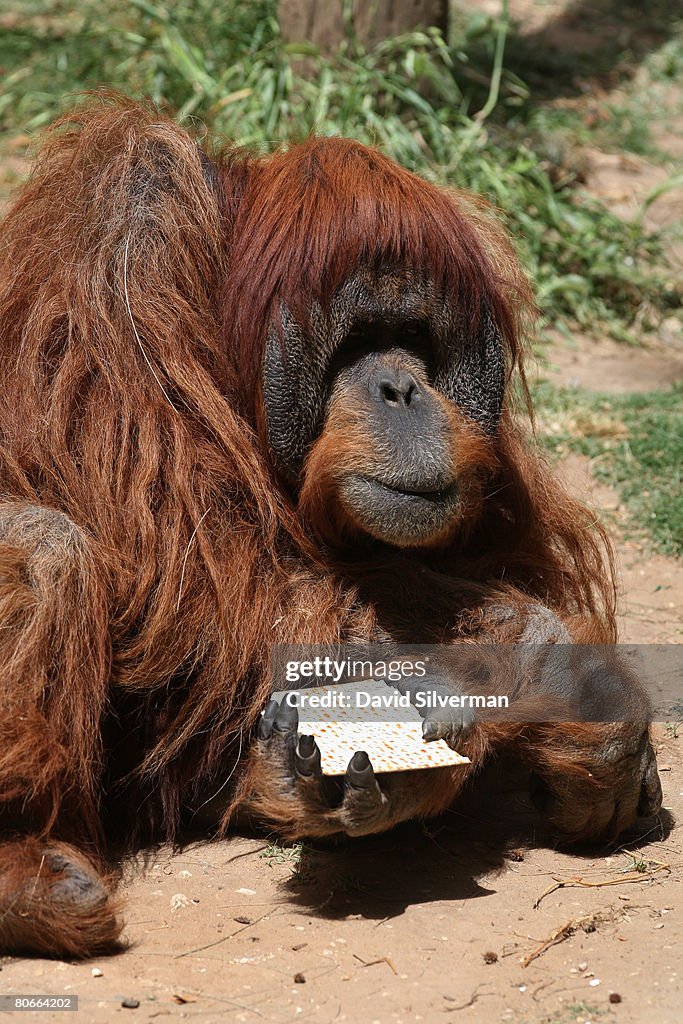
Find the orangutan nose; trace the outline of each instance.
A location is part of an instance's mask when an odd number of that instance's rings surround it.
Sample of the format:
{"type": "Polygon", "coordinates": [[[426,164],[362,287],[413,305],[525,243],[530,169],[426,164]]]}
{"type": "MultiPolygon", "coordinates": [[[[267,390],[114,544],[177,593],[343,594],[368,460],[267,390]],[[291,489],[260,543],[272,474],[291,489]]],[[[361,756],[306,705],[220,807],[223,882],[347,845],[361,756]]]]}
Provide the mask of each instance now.
{"type": "Polygon", "coordinates": [[[409,408],[420,399],[420,389],[413,375],[408,371],[399,369],[393,370],[383,367],[370,377],[369,385],[370,393],[374,398],[388,407],[399,408],[409,408]]]}

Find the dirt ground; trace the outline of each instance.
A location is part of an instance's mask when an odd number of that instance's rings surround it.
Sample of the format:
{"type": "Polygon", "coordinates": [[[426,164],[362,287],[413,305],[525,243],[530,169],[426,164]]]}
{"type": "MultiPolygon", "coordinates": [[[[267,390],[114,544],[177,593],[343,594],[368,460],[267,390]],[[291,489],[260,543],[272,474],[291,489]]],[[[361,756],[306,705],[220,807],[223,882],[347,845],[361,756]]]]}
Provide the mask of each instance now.
{"type": "MultiPolygon", "coordinates": [[[[214,845],[192,845],[176,856],[165,848],[126,868],[122,894],[129,947],[124,954],[87,963],[16,959],[0,961],[0,993],[78,994],[81,1020],[98,1024],[117,1019],[263,1022],[332,1021],[402,1022],[443,1020],[521,1024],[566,1024],[596,1022],[679,1024],[683,1019],[683,833],[683,740],[673,724],[655,728],[665,809],[657,820],[644,821],[619,847],[567,853],[534,844],[534,825],[514,778],[500,772],[494,800],[427,826],[409,826],[389,834],[332,848],[281,849],[264,839],[237,837],[214,845]],[[509,826],[514,820],[520,848],[510,849],[509,826]]],[[[560,467],[570,487],[610,514],[616,525],[622,580],[621,639],[632,642],[683,643],[683,565],[622,538],[619,495],[593,480],[589,461],[573,455],[560,467]]],[[[571,346],[558,339],[543,373],[560,382],[596,390],[652,390],[683,378],[683,343],[673,321],[641,349],[578,335],[571,346]]],[[[660,171],[636,159],[593,153],[588,185],[629,216],[629,205],[660,180],[660,171]]],[[[680,198],[673,194],[653,206],[650,215],[660,219],[680,215],[680,198]]],[[[558,5],[538,3],[529,29],[540,31],[558,5]]],[[[44,1022],[56,1015],[30,1013],[26,1018],[44,1022]]],[[[530,3],[511,3],[512,11],[528,9],[530,3]]]]}

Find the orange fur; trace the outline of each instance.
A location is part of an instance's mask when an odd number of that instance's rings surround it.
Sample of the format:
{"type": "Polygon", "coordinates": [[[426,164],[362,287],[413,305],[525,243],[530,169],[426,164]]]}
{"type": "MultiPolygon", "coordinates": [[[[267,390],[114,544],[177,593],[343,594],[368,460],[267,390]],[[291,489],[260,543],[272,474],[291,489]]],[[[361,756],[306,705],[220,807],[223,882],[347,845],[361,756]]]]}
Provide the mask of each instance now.
{"type": "MultiPolygon", "coordinates": [[[[273,475],[265,439],[259,378],[267,325],[283,302],[304,321],[314,300],[324,305],[357,265],[401,264],[417,269],[460,298],[463,315],[476,325],[485,302],[502,333],[508,376],[522,379],[523,327],[533,316],[530,292],[510,245],[481,199],[430,185],[378,153],[346,139],[313,139],[261,160],[236,151],[217,155],[217,186],[206,180],[196,142],[169,119],[133,102],[103,97],[52,126],[28,184],[18,194],[0,229],[0,707],[0,823],[22,842],[67,841],[104,858],[109,835],[129,843],[178,836],[182,810],[231,775],[223,828],[250,791],[247,751],[261,709],[271,690],[269,648],[275,642],[312,643],[385,639],[434,642],[487,636],[488,609],[497,603],[543,602],[563,620],[581,622],[594,639],[614,639],[614,586],[608,542],[588,511],[561,489],[507,406],[495,438],[485,438],[454,409],[448,411],[463,471],[476,483],[468,527],[430,559],[343,542],[348,522],[329,520],[329,493],[344,431],[346,458],[362,458],[363,429],[332,417],[309,457],[300,500],[273,475]],[[420,611],[395,606],[394,576],[398,564],[420,611]]],[[[17,886],[22,893],[43,848],[28,845],[17,886]]],[[[79,944],[60,931],[52,915],[52,948],[78,952],[79,944]]],[[[91,948],[116,932],[109,908],[91,948]]],[[[20,847],[0,849],[0,879],[20,847]]]]}

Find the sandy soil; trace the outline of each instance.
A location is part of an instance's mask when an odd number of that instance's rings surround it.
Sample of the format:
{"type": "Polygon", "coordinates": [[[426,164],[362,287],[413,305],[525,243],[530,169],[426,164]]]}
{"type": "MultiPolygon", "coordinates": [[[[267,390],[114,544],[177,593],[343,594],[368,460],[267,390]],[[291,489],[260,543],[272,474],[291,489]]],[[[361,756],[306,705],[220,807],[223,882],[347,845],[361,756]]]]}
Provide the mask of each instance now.
{"type": "MultiPolygon", "coordinates": [[[[513,774],[499,770],[488,799],[426,827],[410,826],[387,835],[338,846],[282,851],[263,839],[238,837],[213,845],[194,844],[175,856],[166,848],[151,854],[146,864],[128,865],[122,890],[129,948],[121,955],[86,964],[23,959],[1,961],[0,993],[79,994],[82,1020],[98,1024],[118,1019],[271,1022],[316,1021],[410,1022],[443,1020],[521,1024],[564,1024],[598,1022],[677,1024],[683,1019],[683,974],[680,959],[683,937],[683,742],[672,725],[655,728],[665,808],[659,819],[645,822],[615,849],[562,852],[535,842],[535,824],[513,774]]],[[[623,589],[622,638],[634,642],[682,642],[683,573],[681,564],[619,538],[619,495],[592,480],[589,461],[573,456],[561,468],[570,486],[614,517],[618,539],[623,589]]],[[[550,355],[550,374],[558,381],[598,390],[649,390],[683,378],[683,348],[673,322],[642,350],[577,335],[571,348],[557,342],[550,355]]],[[[590,185],[628,216],[630,204],[660,180],[660,172],[639,161],[592,153],[590,185]]],[[[537,3],[529,30],[541,31],[557,5],[537,3]]],[[[652,207],[658,218],[674,215],[675,196],[652,207]]],[[[42,1022],[56,1014],[27,1014],[42,1022]]],[[[527,0],[519,0],[520,12],[531,9],[527,0]]]]}
{"type": "MultiPolygon", "coordinates": [[[[289,863],[270,859],[263,843],[239,838],[213,847],[194,847],[175,857],[162,850],[145,874],[127,884],[129,953],[92,964],[16,962],[4,966],[2,991],[78,993],[86,1020],[104,1022],[131,1014],[143,1021],[167,1018],[212,1021],[433,1021],[445,1015],[468,1021],[588,1021],[613,1014],[622,1022],[679,1023],[683,990],[680,968],[680,836],[667,825],[651,822],[630,848],[578,856],[535,848],[505,856],[495,838],[477,842],[478,822],[456,816],[428,829],[409,828],[337,851],[307,851],[299,878],[289,863]],[[568,937],[540,953],[543,944],[564,932],[568,937]],[[121,1007],[123,999],[140,1001],[136,1011],[121,1007]],[[547,890],[562,880],[565,884],[535,904],[547,890]]],[[[682,810],[680,743],[663,735],[660,754],[667,805],[678,818],[682,810]]]]}

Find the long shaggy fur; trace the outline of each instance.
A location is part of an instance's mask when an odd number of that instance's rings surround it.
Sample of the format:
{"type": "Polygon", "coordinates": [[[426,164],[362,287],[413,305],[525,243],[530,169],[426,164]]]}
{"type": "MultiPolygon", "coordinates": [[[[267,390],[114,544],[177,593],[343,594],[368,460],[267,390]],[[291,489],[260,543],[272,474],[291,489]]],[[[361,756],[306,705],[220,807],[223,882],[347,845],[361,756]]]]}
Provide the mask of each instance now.
{"type": "Polygon", "coordinates": [[[528,286],[508,244],[482,201],[428,184],[381,155],[349,141],[314,139],[261,160],[240,152],[220,153],[211,171],[191,137],[158,112],[120,99],[97,99],[51,128],[31,177],[5,218],[0,234],[0,547],[0,824],[21,835],[54,836],[102,851],[104,830],[131,841],[133,827],[153,839],[176,836],[183,806],[230,776],[225,826],[246,792],[246,751],[270,687],[268,653],[273,642],[328,642],[382,639],[439,640],[473,637],[494,596],[540,601],[565,620],[581,621],[586,638],[614,638],[614,588],[604,537],[585,509],[562,492],[506,407],[490,456],[497,468],[483,516],[466,539],[439,556],[439,572],[453,575],[446,591],[430,592],[430,613],[413,627],[391,615],[393,555],[371,564],[332,554],[314,535],[295,496],[275,478],[266,451],[259,379],[267,325],[282,302],[304,319],[313,298],[324,305],[356,265],[389,262],[416,268],[459,297],[473,324],[487,305],[504,340],[508,378],[522,375],[522,327],[533,315],[528,286]]]}

